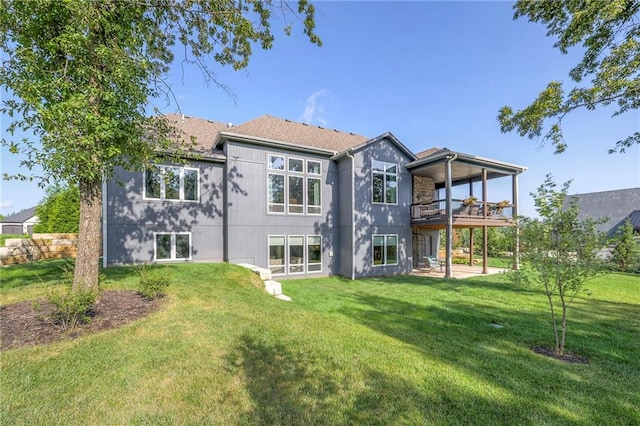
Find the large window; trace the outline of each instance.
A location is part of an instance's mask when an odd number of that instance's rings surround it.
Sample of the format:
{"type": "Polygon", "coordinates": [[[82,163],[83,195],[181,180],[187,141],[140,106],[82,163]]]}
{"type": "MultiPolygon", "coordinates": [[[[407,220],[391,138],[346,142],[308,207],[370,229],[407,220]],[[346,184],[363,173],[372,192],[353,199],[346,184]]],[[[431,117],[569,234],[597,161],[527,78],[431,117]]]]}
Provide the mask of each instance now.
{"type": "Polygon", "coordinates": [[[373,265],[393,265],[397,264],[397,243],[398,239],[397,235],[373,235],[373,265]]]}
{"type": "Polygon", "coordinates": [[[278,213],[318,215],[322,213],[321,195],[322,189],[321,170],[321,162],[277,155],[268,155],[267,168],[267,197],[268,213],[278,213]]]}
{"type": "Polygon", "coordinates": [[[191,234],[187,232],[183,233],[155,233],[155,260],[161,261],[164,260],[191,260],[191,234]]]}
{"type": "Polygon", "coordinates": [[[197,201],[199,198],[199,169],[160,165],[155,165],[146,169],[144,173],[144,199],[151,199],[185,201],[197,201]]]}
{"type": "Polygon", "coordinates": [[[293,235],[289,236],[268,236],[268,249],[269,257],[268,262],[269,268],[273,274],[301,274],[307,272],[309,273],[322,271],[322,237],[315,235],[306,236],[298,235],[293,235]]]}
{"type": "Polygon", "coordinates": [[[372,182],[373,202],[376,203],[397,204],[397,164],[373,160],[372,163],[372,182]]]}

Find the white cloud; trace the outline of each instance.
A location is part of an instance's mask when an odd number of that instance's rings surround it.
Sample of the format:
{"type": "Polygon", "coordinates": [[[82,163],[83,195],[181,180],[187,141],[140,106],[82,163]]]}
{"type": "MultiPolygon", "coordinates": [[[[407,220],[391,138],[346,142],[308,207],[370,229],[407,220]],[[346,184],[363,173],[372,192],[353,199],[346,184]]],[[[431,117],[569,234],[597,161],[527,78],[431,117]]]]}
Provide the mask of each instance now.
{"type": "Polygon", "coordinates": [[[322,99],[329,97],[329,90],[323,89],[312,93],[307,99],[304,111],[297,121],[299,121],[310,124],[317,124],[324,127],[328,125],[325,108],[322,99]]]}
{"type": "Polygon", "coordinates": [[[12,208],[15,204],[14,202],[6,200],[2,200],[1,202],[0,200],[0,209],[7,209],[12,208]]]}

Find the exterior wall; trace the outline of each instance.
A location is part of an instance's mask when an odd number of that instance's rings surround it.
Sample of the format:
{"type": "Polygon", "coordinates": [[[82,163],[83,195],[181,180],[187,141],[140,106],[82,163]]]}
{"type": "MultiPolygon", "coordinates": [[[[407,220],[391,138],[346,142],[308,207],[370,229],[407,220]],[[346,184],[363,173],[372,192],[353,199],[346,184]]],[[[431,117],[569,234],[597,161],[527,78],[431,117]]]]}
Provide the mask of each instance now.
{"type": "Polygon", "coordinates": [[[383,275],[406,274],[411,272],[412,266],[412,230],[410,224],[410,206],[412,199],[412,176],[404,167],[410,160],[396,145],[384,138],[376,143],[366,145],[354,153],[355,163],[355,252],[353,256],[355,265],[355,276],[359,277],[383,275]],[[374,160],[396,163],[398,167],[397,180],[397,204],[379,204],[373,203],[372,176],[372,164],[374,160]],[[394,265],[374,265],[373,258],[373,235],[398,235],[397,253],[398,263],[394,265]]]}
{"type": "Polygon", "coordinates": [[[116,169],[116,177],[106,183],[106,229],[105,231],[107,264],[128,264],[154,261],[155,232],[191,232],[191,261],[203,261],[218,262],[223,260],[223,186],[224,164],[199,161],[193,161],[185,166],[197,168],[199,172],[199,201],[146,200],[143,196],[143,172],[128,172],[121,168],[116,169]]]}
{"type": "Polygon", "coordinates": [[[352,247],[353,239],[352,224],[353,220],[352,199],[352,190],[353,186],[352,171],[352,163],[350,158],[345,156],[339,159],[337,163],[338,177],[337,194],[338,206],[337,210],[338,224],[337,229],[340,244],[336,247],[336,253],[339,260],[339,266],[337,273],[342,276],[351,278],[353,271],[353,251],[352,247]]]}
{"type": "Polygon", "coordinates": [[[412,238],[413,266],[414,268],[418,267],[418,264],[424,262],[424,257],[433,257],[438,258],[440,239],[440,232],[437,230],[421,230],[419,229],[414,231],[412,238]]]}
{"type": "MultiPolygon", "coordinates": [[[[325,157],[292,151],[275,149],[243,143],[228,141],[225,146],[227,156],[226,173],[226,186],[227,200],[225,205],[226,229],[227,235],[225,252],[229,263],[249,263],[269,269],[268,236],[322,236],[322,271],[312,273],[319,275],[331,275],[336,273],[337,261],[334,250],[337,239],[337,222],[335,216],[334,195],[336,191],[337,175],[336,164],[325,157]],[[268,179],[267,161],[270,154],[305,160],[311,160],[320,162],[322,171],[321,177],[321,215],[277,213],[269,213],[267,197],[268,179]]],[[[301,275],[285,273],[285,275],[301,275]]]]}

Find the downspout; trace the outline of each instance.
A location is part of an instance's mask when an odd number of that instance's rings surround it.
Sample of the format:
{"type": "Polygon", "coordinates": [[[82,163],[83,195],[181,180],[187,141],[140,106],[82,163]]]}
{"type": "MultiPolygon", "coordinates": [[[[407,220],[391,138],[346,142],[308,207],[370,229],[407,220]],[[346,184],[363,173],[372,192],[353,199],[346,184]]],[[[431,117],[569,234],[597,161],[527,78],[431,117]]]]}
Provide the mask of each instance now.
{"type": "Polygon", "coordinates": [[[446,199],[447,222],[446,237],[446,251],[445,255],[446,259],[446,263],[445,278],[449,279],[452,278],[452,258],[451,254],[452,246],[452,241],[453,221],[451,203],[452,203],[451,196],[451,186],[452,182],[451,173],[451,162],[456,160],[458,155],[455,153],[451,156],[447,157],[445,165],[445,177],[446,199]]]}
{"type": "Polygon", "coordinates": [[[355,278],[355,160],[353,156],[350,151],[346,151],[346,155],[351,161],[351,216],[352,214],[351,223],[351,228],[352,233],[351,238],[351,279],[354,280],[355,278]]]}
{"type": "Polygon", "coordinates": [[[107,257],[107,201],[107,186],[106,177],[103,176],[102,183],[102,239],[102,267],[106,269],[108,260],[107,257]]]}

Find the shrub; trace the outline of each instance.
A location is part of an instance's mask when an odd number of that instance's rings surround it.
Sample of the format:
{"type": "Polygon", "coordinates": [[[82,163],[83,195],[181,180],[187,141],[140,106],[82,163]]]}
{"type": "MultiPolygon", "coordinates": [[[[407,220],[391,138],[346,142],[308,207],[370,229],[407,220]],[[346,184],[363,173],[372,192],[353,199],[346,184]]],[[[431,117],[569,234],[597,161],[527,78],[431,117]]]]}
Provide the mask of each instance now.
{"type": "Polygon", "coordinates": [[[89,309],[94,303],[97,297],[96,293],[87,291],[75,292],[68,290],[64,292],[58,291],[50,290],[47,296],[47,301],[54,305],[55,309],[51,317],[59,321],[64,329],[70,331],[74,330],[80,322],[86,322],[90,320],[89,309]]]}
{"type": "Polygon", "coordinates": [[[164,296],[166,288],[169,286],[171,279],[170,275],[168,274],[166,270],[152,270],[146,265],[142,265],[136,269],[140,277],[139,284],[139,293],[146,298],[153,300],[164,296]]]}

